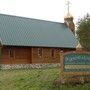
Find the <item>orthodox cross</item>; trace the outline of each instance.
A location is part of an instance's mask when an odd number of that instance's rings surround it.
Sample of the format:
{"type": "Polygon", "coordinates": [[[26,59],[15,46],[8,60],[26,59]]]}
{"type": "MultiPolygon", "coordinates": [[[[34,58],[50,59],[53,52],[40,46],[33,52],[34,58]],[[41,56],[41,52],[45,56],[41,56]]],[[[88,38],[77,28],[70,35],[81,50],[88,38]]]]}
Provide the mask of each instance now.
{"type": "Polygon", "coordinates": [[[68,0],[67,3],[67,9],[69,15],[70,4],[70,1],[68,0]]]}

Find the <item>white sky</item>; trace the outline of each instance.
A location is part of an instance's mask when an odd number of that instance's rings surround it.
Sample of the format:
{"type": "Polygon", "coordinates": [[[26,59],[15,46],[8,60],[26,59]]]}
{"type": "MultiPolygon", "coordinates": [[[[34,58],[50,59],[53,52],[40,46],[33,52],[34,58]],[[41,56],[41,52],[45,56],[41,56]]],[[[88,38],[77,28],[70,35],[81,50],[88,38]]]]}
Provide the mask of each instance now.
{"type": "MultiPolygon", "coordinates": [[[[63,19],[66,13],[67,13],[67,9],[66,2],[67,0],[0,0],[0,13],[3,14],[7,14],[11,15],[22,16],[26,17],[39,19],[53,21],[59,22],[63,22],[63,19]]],[[[74,21],[77,22],[80,17],[84,16],[87,12],[90,13],[90,0],[69,0],[71,2],[70,9],[71,14],[74,16],[74,21]]]]}

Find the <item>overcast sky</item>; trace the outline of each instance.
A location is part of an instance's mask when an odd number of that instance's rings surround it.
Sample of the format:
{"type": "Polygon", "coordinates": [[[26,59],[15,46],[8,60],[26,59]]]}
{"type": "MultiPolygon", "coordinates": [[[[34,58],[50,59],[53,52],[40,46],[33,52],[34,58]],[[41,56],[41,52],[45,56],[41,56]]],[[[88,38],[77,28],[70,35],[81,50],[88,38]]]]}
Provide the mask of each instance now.
{"type": "MultiPolygon", "coordinates": [[[[63,19],[65,15],[67,12],[67,7],[66,2],[67,0],[0,0],[0,13],[2,14],[6,14],[20,16],[26,17],[39,19],[46,20],[50,21],[63,22],[63,19]]],[[[70,11],[74,18],[74,22],[77,22],[80,17],[84,16],[87,12],[90,13],[90,0],[69,0],[71,2],[70,7],[70,11]]]]}

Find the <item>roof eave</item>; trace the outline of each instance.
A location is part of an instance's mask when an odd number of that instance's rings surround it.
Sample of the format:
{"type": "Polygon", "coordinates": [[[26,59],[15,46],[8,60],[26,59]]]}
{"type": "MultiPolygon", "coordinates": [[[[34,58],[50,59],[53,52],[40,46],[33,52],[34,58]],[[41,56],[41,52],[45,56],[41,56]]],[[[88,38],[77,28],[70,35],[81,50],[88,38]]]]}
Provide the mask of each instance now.
{"type": "Polygon", "coordinates": [[[29,46],[17,45],[4,45],[2,46],[9,47],[28,47],[37,48],[35,47],[39,48],[41,47],[44,48],[55,48],[68,49],[76,49],[76,47],[63,47],[51,46],[29,46]]]}

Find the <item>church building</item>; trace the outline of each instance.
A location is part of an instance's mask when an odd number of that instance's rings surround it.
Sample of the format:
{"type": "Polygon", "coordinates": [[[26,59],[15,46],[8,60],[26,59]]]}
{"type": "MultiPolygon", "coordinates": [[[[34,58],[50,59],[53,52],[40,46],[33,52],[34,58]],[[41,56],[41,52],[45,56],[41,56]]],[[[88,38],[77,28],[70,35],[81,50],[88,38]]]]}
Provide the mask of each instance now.
{"type": "Polygon", "coordinates": [[[72,16],[68,14],[68,15],[64,17],[64,23],[54,22],[42,20],[35,19],[22,17],[15,16],[9,15],[0,14],[0,64],[6,65],[9,64],[27,64],[44,63],[59,63],[60,61],[60,52],[63,51],[63,52],[72,51],[76,49],[76,39],[74,33],[75,35],[75,26],[73,22],[73,18],[72,16]]]}

